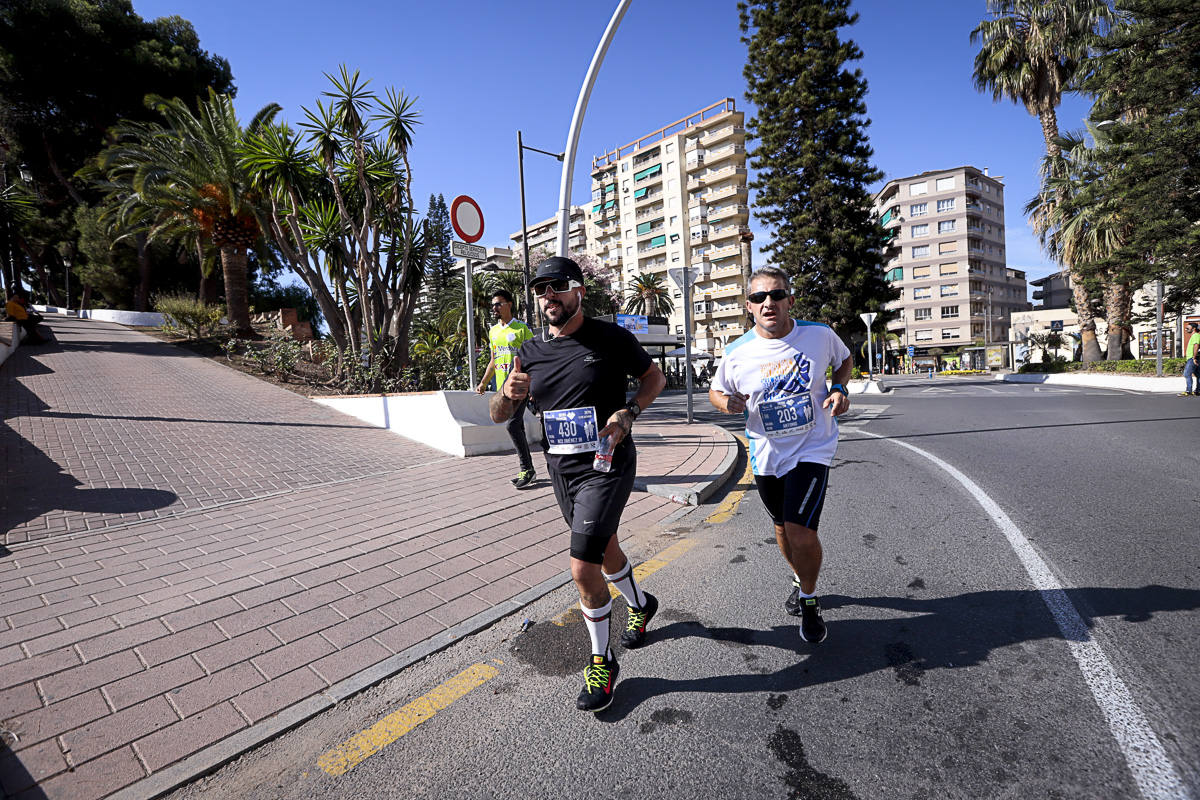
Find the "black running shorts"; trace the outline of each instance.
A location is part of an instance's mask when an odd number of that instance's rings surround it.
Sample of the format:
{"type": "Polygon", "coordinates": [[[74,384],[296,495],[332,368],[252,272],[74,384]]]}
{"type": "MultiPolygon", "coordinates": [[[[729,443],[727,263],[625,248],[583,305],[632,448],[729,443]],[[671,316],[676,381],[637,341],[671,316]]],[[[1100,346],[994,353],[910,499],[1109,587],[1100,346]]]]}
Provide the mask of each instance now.
{"type": "Polygon", "coordinates": [[[603,474],[590,468],[590,458],[585,468],[567,471],[551,470],[551,478],[555,496],[571,532],[570,555],[574,558],[601,565],[608,542],[617,532],[621,516],[632,490],[636,473],[636,456],[630,447],[630,455],[622,469],[603,474]]]}
{"type": "Polygon", "coordinates": [[[827,488],[829,467],[822,464],[801,462],[785,475],[780,477],[768,476],[754,476],[760,496],[775,525],[780,525],[789,522],[817,531],[827,488]]]}

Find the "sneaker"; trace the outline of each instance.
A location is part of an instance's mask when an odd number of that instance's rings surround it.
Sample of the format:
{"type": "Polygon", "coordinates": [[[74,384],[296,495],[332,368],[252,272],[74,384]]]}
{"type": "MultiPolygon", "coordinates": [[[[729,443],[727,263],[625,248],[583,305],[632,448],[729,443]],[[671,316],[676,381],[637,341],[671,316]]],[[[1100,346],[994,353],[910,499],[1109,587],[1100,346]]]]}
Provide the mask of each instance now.
{"type": "Polygon", "coordinates": [[[1178,396],[1189,396],[1193,393],[1191,392],[1186,391],[1179,393],[1178,396]]]}
{"type": "Polygon", "coordinates": [[[810,598],[803,598],[801,608],[801,615],[800,636],[803,641],[815,644],[823,641],[827,635],[827,628],[823,621],[819,601],[815,596],[810,598]]]}
{"type": "Polygon", "coordinates": [[[536,478],[536,472],[532,469],[528,469],[520,472],[517,478],[512,481],[515,488],[519,489],[523,489],[529,486],[536,478]]]}
{"type": "Polygon", "coordinates": [[[621,644],[627,649],[635,649],[645,644],[647,626],[659,609],[659,604],[656,597],[647,592],[642,592],[645,596],[645,604],[641,609],[629,608],[627,625],[620,637],[621,644]]]}
{"type": "Polygon", "coordinates": [[[784,604],[785,610],[789,615],[798,616],[801,614],[800,605],[800,588],[798,584],[793,582],[791,591],[784,604]]]}
{"type": "Polygon", "coordinates": [[[603,656],[592,655],[592,661],[584,670],[585,685],[577,700],[577,709],[596,712],[602,711],[611,704],[613,697],[613,690],[619,671],[619,666],[615,658],[607,659],[603,656]]]}

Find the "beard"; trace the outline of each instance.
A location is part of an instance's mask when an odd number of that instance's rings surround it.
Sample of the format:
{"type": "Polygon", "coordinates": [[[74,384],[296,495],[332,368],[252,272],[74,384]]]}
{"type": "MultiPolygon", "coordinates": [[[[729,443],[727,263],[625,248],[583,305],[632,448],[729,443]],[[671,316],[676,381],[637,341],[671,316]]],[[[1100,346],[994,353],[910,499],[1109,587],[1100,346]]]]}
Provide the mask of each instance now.
{"type": "Polygon", "coordinates": [[[579,310],[581,303],[581,299],[577,293],[573,291],[565,296],[556,294],[553,300],[543,301],[542,311],[550,325],[557,328],[567,323],[579,310]]]}

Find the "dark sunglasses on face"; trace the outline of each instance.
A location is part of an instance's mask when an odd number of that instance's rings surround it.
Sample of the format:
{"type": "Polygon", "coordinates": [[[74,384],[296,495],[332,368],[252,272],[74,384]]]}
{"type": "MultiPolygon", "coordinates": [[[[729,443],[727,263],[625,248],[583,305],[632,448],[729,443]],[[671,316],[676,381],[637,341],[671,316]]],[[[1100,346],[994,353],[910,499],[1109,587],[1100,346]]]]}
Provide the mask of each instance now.
{"type": "Polygon", "coordinates": [[[582,286],[577,281],[570,279],[560,279],[542,283],[532,287],[533,292],[535,296],[540,298],[547,296],[548,290],[556,294],[560,294],[582,286]]]}
{"type": "Polygon", "coordinates": [[[491,303],[491,308],[498,308],[502,307],[505,303],[507,301],[497,301],[499,302],[495,302],[491,303]]]}
{"type": "Polygon", "coordinates": [[[749,294],[747,299],[752,303],[759,304],[764,303],[768,295],[773,301],[780,302],[790,295],[789,291],[785,289],[774,289],[769,291],[760,291],[749,294]]]}

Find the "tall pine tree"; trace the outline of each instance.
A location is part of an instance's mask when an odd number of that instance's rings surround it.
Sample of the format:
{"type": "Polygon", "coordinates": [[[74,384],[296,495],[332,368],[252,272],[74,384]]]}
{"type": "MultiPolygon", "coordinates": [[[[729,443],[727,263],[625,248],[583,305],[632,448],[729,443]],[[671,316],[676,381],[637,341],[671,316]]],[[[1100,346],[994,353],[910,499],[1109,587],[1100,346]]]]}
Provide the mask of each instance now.
{"type": "Polygon", "coordinates": [[[869,186],[883,176],[869,161],[873,153],[867,141],[864,97],[868,88],[860,70],[846,67],[863,56],[855,42],[839,38],[839,29],[855,23],[859,15],[848,13],[849,0],[758,0],[738,3],[743,42],[749,47],[746,66],[747,97],[757,108],[757,115],[748,122],[749,137],[758,143],[750,153],[757,176],[749,185],[756,190],[755,216],[771,230],[770,263],[789,272],[796,295],[794,315],[829,323],[845,341],[862,324],[857,315],[869,311],[881,312],[883,304],[899,295],[885,280],[882,265],[884,230],[873,215],[869,186]]]}
{"type": "Polygon", "coordinates": [[[453,232],[448,209],[442,194],[431,195],[427,215],[429,235],[431,240],[430,254],[427,266],[426,282],[428,307],[438,307],[440,299],[448,292],[455,280],[454,273],[456,260],[451,251],[453,232]]]}

